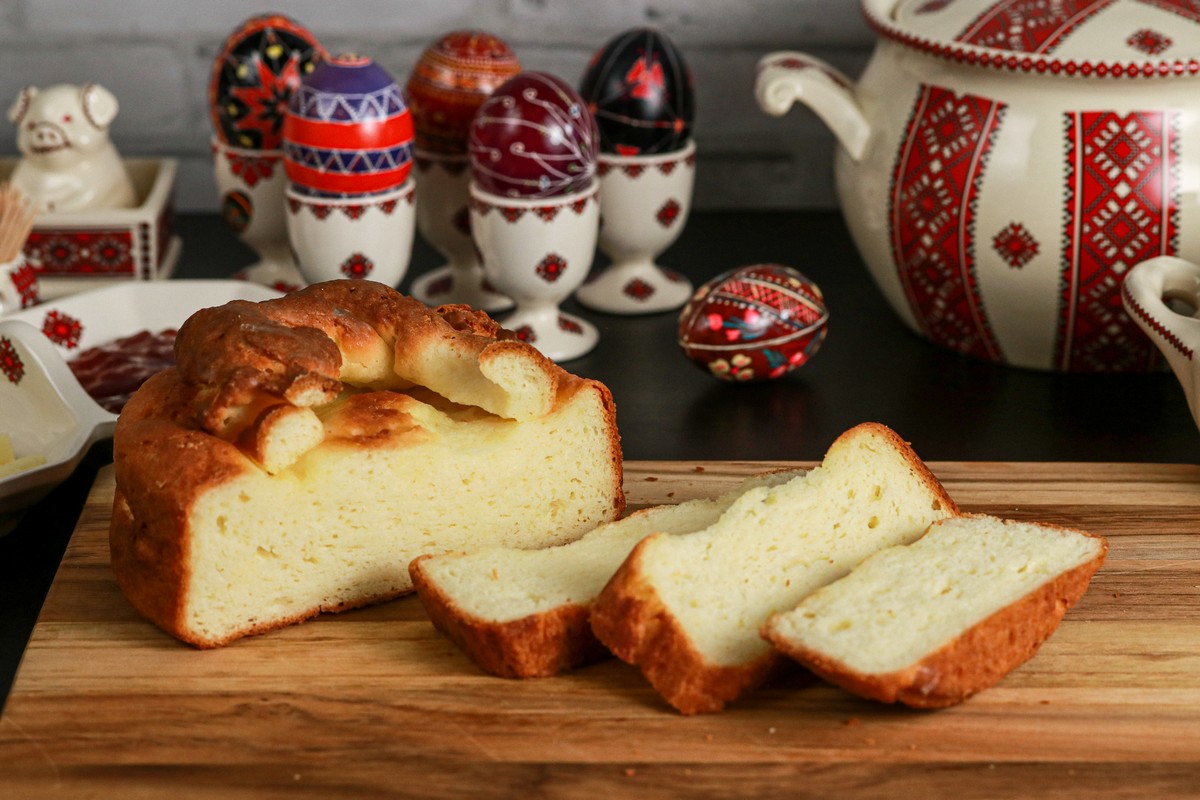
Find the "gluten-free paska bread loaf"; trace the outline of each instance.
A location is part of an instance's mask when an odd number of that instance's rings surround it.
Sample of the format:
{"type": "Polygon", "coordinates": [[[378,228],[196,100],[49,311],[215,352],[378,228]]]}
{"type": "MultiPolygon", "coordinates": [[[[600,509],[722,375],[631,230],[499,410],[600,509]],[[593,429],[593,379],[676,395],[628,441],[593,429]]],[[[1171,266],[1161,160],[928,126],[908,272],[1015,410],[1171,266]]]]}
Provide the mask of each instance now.
{"type": "Polygon", "coordinates": [[[1031,657],[1058,626],[1067,610],[1078,601],[1106,556],[1105,540],[1082,531],[1046,524],[1004,520],[982,515],[968,515],[936,522],[916,543],[875,553],[845,577],[812,593],[794,609],[773,616],[764,628],[764,636],[777,647],[820,676],[856,694],[876,700],[926,708],[951,706],[990,686],[1031,657]]]}
{"type": "Polygon", "coordinates": [[[152,377],[124,408],[114,435],[116,490],[110,538],[113,569],[121,589],[138,611],[171,634],[195,646],[212,647],[313,616],[381,601],[412,591],[407,564],[421,553],[455,551],[496,544],[534,548],[570,541],[623,512],[621,455],[611,394],[602,384],[571,375],[479,313],[463,307],[428,308],[379,283],[336,280],[261,304],[238,301],[196,313],[181,327],[176,344],[177,367],[152,377]]]}
{"type": "Polygon", "coordinates": [[[493,546],[462,553],[431,554],[418,557],[409,567],[415,588],[433,624],[484,670],[506,678],[545,677],[609,655],[592,634],[588,619],[592,602],[637,542],[649,534],[683,535],[710,527],[743,493],[754,487],[779,485],[804,473],[787,471],[754,476],[721,496],[641,509],[617,521],[601,525],[570,544],[538,549],[493,546]]]}
{"type": "Polygon", "coordinates": [[[917,540],[933,522],[959,512],[939,482],[904,441],[886,426],[867,422],[842,434],[830,447],[822,464],[803,477],[775,487],[754,489],[742,495],[711,527],[685,536],[650,535],[639,542],[592,605],[591,626],[598,639],[623,660],[637,665],[662,696],[682,713],[714,712],[762,684],[783,657],[760,636],[760,629],[774,613],[792,608],[812,591],[839,578],[876,550],[917,540]]]}

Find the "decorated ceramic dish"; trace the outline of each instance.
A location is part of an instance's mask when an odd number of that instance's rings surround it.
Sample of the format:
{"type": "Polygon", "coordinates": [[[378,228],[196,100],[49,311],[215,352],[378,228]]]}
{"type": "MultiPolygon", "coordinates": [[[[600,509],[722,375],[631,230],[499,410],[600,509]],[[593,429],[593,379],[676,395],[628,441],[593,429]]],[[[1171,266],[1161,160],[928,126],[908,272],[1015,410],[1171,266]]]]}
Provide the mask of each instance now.
{"type": "Polygon", "coordinates": [[[580,92],[596,119],[600,133],[602,151],[625,156],[664,153],[682,149],[690,139],[695,110],[692,76],[681,52],[663,33],[652,28],[635,28],[622,33],[605,44],[592,58],[581,81],[580,92]]]}
{"type": "Polygon", "coordinates": [[[69,361],[85,351],[143,332],[155,333],[177,329],[194,311],[236,299],[263,300],[280,294],[260,285],[238,281],[165,281],[123,284],[71,296],[21,311],[0,320],[0,434],[7,434],[17,457],[40,456],[44,464],[0,479],[0,535],[15,524],[15,513],[36,502],[70,474],[92,443],[111,435],[116,416],[102,408],[77,380],[69,361]]]}
{"type": "Polygon", "coordinates": [[[936,344],[962,354],[1002,364],[1067,372],[1125,372],[1158,369],[1162,362],[1156,347],[1120,305],[1124,278],[1137,263],[1164,255],[1200,261],[1200,197],[1192,188],[1200,163],[1200,8],[1180,0],[863,0],[865,18],[878,35],[877,47],[857,82],[804,52],[773,52],[760,61],[756,89],[759,104],[771,114],[782,114],[795,102],[805,103],[832,128],[840,145],[835,156],[835,183],[849,230],[874,279],[896,313],[909,327],[936,344]]]}

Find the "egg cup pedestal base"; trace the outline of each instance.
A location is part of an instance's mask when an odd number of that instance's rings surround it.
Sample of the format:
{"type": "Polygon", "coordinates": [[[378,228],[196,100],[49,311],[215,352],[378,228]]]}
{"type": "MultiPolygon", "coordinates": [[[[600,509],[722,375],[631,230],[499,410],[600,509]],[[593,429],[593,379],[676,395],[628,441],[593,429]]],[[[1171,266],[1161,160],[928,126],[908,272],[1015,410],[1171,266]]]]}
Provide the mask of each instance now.
{"type": "Polygon", "coordinates": [[[576,301],[590,309],[613,314],[630,315],[665,312],[682,307],[690,298],[694,290],[692,283],[680,273],[659,266],[648,260],[635,262],[615,263],[587,282],[575,294],[576,301]]]}

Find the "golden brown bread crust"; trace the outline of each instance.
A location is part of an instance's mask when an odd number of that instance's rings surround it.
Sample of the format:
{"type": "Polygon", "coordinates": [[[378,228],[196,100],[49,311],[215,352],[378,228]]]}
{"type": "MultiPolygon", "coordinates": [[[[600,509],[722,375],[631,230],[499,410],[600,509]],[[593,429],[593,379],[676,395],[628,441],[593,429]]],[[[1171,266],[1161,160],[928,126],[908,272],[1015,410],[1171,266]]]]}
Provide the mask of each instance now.
{"type": "Polygon", "coordinates": [[[898,702],[916,708],[941,708],[954,705],[995,684],[1017,667],[1034,656],[1043,642],[1054,633],[1066,613],[1084,594],[1092,577],[1102,564],[1108,550],[1102,538],[1104,545],[1097,557],[1049,581],[1041,587],[984,619],[938,650],[901,671],[879,675],[864,674],[851,669],[841,662],[790,641],[784,636],[775,635],[770,626],[764,626],[763,635],[779,650],[822,678],[856,695],[886,703],[898,702]]]}
{"type": "Polygon", "coordinates": [[[589,610],[585,605],[560,606],[551,611],[501,623],[482,619],[464,611],[432,581],[427,578],[421,563],[430,556],[424,555],[410,563],[409,570],[416,591],[434,627],[468,655],[482,670],[501,677],[522,679],[551,676],[606,657],[609,651],[593,636],[588,622],[589,610]]]}
{"type": "MultiPolygon", "coordinates": [[[[196,420],[204,430],[227,437],[244,423],[240,410],[287,401],[300,406],[332,401],[342,389],[343,354],[386,354],[399,346],[411,351],[432,338],[454,338],[459,346],[477,354],[491,344],[516,338],[485,314],[464,306],[448,305],[432,309],[379,282],[344,280],[315,284],[285,297],[262,302],[237,301],[198,311],[181,326],[175,345],[176,364],[183,382],[198,389],[192,403],[196,420]]],[[[398,380],[387,388],[404,388],[398,380]]]]}
{"type": "Polygon", "coordinates": [[[642,577],[641,562],[646,543],[660,534],[653,534],[640,542],[598,596],[591,610],[590,622],[593,633],[615,656],[639,667],[649,682],[671,705],[685,715],[722,711],[725,704],[738,699],[762,685],[780,667],[781,655],[774,651],[766,651],[763,656],[745,664],[726,666],[710,664],[694,646],[686,631],[665,607],[654,588],[642,577]]]}

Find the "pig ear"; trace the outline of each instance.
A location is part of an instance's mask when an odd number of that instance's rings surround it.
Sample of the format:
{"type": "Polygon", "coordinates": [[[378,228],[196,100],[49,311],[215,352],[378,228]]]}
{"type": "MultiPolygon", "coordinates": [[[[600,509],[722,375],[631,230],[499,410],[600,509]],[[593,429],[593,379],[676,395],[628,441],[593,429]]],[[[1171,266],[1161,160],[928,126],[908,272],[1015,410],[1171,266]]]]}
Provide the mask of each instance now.
{"type": "Polygon", "coordinates": [[[116,117],[119,106],[116,97],[109,91],[98,84],[89,83],[82,86],[80,99],[83,110],[89,122],[96,128],[104,131],[116,117]]]}
{"type": "Polygon", "coordinates": [[[39,91],[35,86],[25,86],[21,91],[16,99],[10,107],[7,113],[10,121],[15,124],[19,124],[27,112],[30,104],[39,91]]]}

